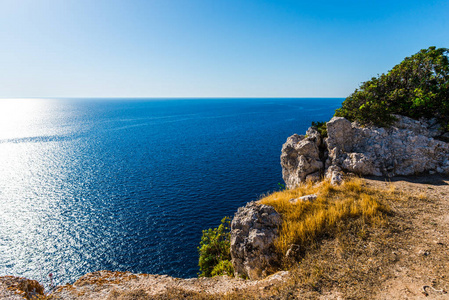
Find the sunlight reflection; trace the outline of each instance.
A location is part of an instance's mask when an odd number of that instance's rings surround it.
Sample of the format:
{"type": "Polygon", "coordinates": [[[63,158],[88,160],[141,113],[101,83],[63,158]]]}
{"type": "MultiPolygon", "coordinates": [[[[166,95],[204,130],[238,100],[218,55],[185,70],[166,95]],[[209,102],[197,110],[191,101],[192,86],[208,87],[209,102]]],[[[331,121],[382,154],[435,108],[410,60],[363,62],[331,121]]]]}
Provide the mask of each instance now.
{"type": "Polygon", "coordinates": [[[47,257],[55,257],[54,251],[58,241],[64,234],[58,234],[56,229],[52,227],[60,217],[59,203],[60,199],[70,198],[73,190],[56,188],[63,186],[65,178],[65,170],[59,167],[71,156],[72,147],[66,143],[50,143],[38,140],[49,134],[58,135],[61,131],[60,127],[54,126],[56,119],[61,118],[54,110],[55,100],[33,99],[0,99],[0,244],[6,247],[0,247],[0,274],[23,274],[36,279],[42,280],[46,278],[44,274],[38,275],[40,270],[48,267],[47,257]],[[34,142],[24,142],[19,140],[31,137],[40,137],[34,142]]]}
{"type": "Polygon", "coordinates": [[[0,99],[0,140],[3,139],[19,138],[32,136],[38,134],[39,122],[43,118],[42,114],[44,111],[48,111],[48,107],[54,102],[46,99],[0,99]]]}

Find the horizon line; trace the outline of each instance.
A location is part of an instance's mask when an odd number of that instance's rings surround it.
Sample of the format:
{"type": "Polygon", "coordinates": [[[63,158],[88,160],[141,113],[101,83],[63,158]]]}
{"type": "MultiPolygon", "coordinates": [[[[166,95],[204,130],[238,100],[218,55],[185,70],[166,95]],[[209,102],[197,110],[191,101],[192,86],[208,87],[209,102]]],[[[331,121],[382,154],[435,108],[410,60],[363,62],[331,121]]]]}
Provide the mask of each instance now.
{"type": "Polygon", "coordinates": [[[154,96],[146,97],[141,96],[139,97],[108,97],[104,96],[98,97],[84,96],[82,97],[4,97],[0,97],[0,100],[27,100],[36,99],[34,100],[43,99],[56,99],[54,100],[61,99],[118,99],[116,100],[123,99],[168,99],[166,100],[174,99],[172,100],[179,99],[343,99],[347,97],[321,97],[317,96],[311,97],[209,97],[205,96],[197,97],[192,96],[184,97],[152,97],[154,96]]]}

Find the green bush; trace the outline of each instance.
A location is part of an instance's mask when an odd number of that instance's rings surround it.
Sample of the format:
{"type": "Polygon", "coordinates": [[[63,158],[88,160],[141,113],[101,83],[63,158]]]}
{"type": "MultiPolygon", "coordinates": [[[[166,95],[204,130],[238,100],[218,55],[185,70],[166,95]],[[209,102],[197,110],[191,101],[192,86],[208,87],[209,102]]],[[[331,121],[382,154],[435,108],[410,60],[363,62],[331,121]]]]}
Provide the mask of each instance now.
{"type": "Polygon", "coordinates": [[[345,99],[341,108],[336,110],[335,116],[344,117],[351,121],[358,121],[364,125],[390,126],[395,120],[393,114],[404,115],[415,119],[435,117],[445,129],[449,129],[449,61],[448,56],[449,50],[445,48],[428,47],[409,57],[407,57],[386,74],[381,75],[361,84],[360,88],[345,99]]]}
{"type": "Polygon", "coordinates": [[[316,128],[320,134],[322,138],[328,137],[327,136],[327,124],[326,122],[322,122],[318,121],[316,122],[312,121],[311,126],[316,128]]]}
{"type": "Polygon", "coordinates": [[[220,275],[227,275],[232,276],[234,272],[231,262],[230,247],[230,217],[226,217],[221,220],[221,223],[218,228],[211,228],[207,230],[203,230],[200,245],[198,248],[199,254],[199,265],[201,273],[198,275],[201,277],[210,277],[220,275]]]}
{"type": "Polygon", "coordinates": [[[234,272],[233,266],[231,261],[229,260],[222,260],[214,267],[211,273],[212,278],[214,276],[224,275],[233,276],[234,272]]]}

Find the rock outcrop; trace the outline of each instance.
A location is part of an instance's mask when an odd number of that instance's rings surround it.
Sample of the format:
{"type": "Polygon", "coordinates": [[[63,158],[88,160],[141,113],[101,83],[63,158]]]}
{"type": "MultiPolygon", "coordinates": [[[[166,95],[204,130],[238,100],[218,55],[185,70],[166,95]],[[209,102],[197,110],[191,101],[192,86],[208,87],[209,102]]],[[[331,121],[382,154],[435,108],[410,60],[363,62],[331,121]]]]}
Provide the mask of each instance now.
{"type": "Polygon", "coordinates": [[[314,172],[321,172],[334,183],[341,182],[341,171],[364,175],[386,176],[411,175],[426,173],[435,174],[433,173],[449,174],[449,144],[443,141],[445,137],[435,120],[422,120],[418,121],[404,116],[396,116],[397,120],[393,126],[387,128],[359,126],[356,122],[352,123],[342,117],[334,117],[327,124],[328,137],[323,141],[321,152],[317,155],[316,151],[321,144],[317,143],[315,148],[310,145],[313,141],[320,141],[321,137],[313,128],[309,128],[308,133],[313,132],[312,136],[302,136],[294,135],[288,138],[282,149],[281,160],[284,181],[289,189],[300,183],[312,178],[308,175],[314,172]],[[315,159],[318,157],[322,158],[321,164],[315,159]],[[314,158],[313,165],[307,162],[314,158]]]}
{"type": "Polygon", "coordinates": [[[264,291],[268,291],[273,287],[289,279],[289,272],[285,271],[276,273],[262,280],[252,281],[224,276],[216,276],[212,278],[194,278],[186,279],[176,278],[165,275],[135,274],[128,272],[106,271],[99,271],[86,274],[73,283],[55,287],[50,293],[45,293],[43,287],[33,280],[10,276],[0,276],[0,299],[15,300],[45,299],[60,300],[84,300],[149,299],[204,299],[221,299],[230,293],[245,293],[249,290],[257,290],[262,296],[264,291]]]}
{"type": "Polygon", "coordinates": [[[0,276],[0,299],[8,299],[12,300],[17,299],[37,299],[44,296],[44,287],[40,283],[35,280],[31,280],[26,278],[21,277],[9,276],[0,276]]]}
{"type": "Polygon", "coordinates": [[[231,255],[236,277],[246,277],[252,280],[260,279],[274,272],[279,263],[279,259],[274,250],[274,242],[278,234],[279,228],[282,222],[281,217],[272,206],[261,205],[254,202],[250,202],[244,207],[239,208],[231,224],[231,255]]]}
{"type": "Polygon", "coordinates": [[[302,182],[309,180],[318,180],[320,177],[320,172],[323,168],[324,164],[320,157],[320,148],[322,141],[321,135],[319,133],[316,129],[311,127],[307,132],[305,136],[296,134],[289,137],[284,145],[283,144],[281,157],[282,173],[287,188],[291,188],[302,182]]]}

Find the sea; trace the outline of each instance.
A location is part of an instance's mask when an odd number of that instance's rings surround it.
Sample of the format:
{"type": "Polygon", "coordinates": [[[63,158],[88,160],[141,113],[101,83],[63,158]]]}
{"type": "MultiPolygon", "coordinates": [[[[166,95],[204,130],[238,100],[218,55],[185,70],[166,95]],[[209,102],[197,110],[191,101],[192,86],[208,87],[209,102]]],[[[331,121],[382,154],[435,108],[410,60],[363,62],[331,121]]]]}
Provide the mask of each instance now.
{"type": "Polygon", "coordinates": [[[312,121],[328,121],[344,99],[339,98],[259,99],[203,99],[0,99],[0,275],[15,275],[37,280],[48,286],[50,272],[56,285],[71,283],[84,274],[98,270],[130,271],[136,273],[164,274],[182,278],[196,277],[198,273],[198,248],[203,229],[217,227],[224,216],[232,217],[238,208],[269,193],[279,189],[279,184],[283,183],[280,164],[281,146],[293,133],[304,134],[312,121]]]}

